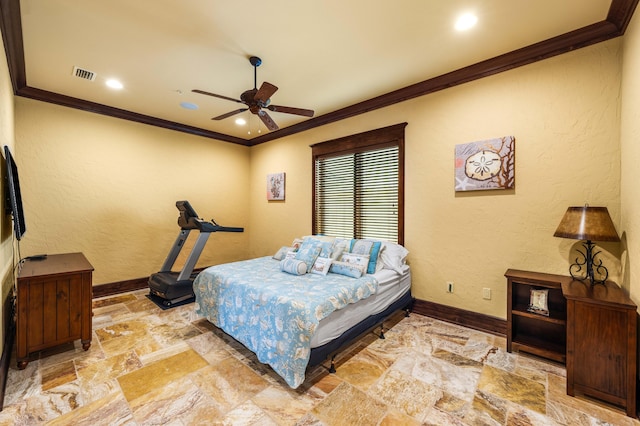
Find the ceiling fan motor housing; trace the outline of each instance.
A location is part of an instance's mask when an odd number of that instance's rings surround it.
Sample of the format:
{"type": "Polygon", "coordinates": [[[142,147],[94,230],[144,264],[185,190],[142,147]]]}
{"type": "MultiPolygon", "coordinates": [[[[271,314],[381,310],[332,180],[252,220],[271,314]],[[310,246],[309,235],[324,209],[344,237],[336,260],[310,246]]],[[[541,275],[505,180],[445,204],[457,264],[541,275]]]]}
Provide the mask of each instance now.
{"type": "Polygon", "coordinates": [[[242,93],[240,97],[241,101],[247,105],[251,111],[255,114],[261,108],[268,106],[270,103],[270,98],[265,101],[255,99],[255,96],[258,91],[257,89],[251,89],[242,93]]]}

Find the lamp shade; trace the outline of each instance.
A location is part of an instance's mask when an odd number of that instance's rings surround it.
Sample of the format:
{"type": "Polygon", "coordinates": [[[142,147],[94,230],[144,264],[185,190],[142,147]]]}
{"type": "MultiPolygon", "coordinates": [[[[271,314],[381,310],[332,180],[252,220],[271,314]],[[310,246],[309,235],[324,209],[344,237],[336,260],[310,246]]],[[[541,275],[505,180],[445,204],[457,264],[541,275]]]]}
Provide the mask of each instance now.
{"type": "Polygon", "coordinates": [[[620,240],[606,207],[593,207],[585,205],[584,207],[569,207],[556,230],[553,236],[580,240],[620,242],[620,240]]]}

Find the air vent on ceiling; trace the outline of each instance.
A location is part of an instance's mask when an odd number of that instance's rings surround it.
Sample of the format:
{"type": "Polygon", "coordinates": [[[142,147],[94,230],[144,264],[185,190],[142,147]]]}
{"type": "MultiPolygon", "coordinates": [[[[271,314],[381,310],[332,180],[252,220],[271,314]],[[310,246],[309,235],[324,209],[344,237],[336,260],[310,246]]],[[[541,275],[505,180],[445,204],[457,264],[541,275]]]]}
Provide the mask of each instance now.
{"type": "Polygon", "coordinates": [[[94,72],[74,66],[73,73],[74,76],[91,81],[95,81],[96,75],[94,72]]]}

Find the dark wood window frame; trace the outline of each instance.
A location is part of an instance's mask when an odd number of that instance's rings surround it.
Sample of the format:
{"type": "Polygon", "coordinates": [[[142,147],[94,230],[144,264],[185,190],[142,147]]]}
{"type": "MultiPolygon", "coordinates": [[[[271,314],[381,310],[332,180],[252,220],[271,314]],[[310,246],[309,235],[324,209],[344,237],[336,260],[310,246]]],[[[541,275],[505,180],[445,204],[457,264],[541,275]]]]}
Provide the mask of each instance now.
{"type": "Polygon", "coordinates": [[[398,146],[398,243],[404,245],[404,163],[405,141],[405,129],[407,122],[390,126],[353,135],[318,143],[311,145],[312,151],[312,234],[318,234],[318,227],[316,221],[316,160],[323,158],[376,150],[393,146],[398,146]]]}

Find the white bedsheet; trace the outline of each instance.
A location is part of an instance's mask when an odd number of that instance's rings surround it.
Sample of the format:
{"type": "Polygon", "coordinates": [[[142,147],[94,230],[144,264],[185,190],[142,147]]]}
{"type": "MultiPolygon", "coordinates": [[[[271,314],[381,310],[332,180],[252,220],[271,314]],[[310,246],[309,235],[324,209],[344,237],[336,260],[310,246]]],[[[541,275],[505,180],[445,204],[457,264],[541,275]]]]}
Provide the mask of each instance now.
{"type": "Polygon", "coordinates": [[[404,265],[402,270],[403,274],[399,275],[396,271],[385,269],[380,270],[373,275],[378,281],[378,291],[373,295],[354,304],[351,304],[344,308],[333,312],[327,317],[321,320],[311,340],[311,348],[322,346],[338,337],[347,330],[369,316],[382,312],[390,305],[399,299],[411,286],[411,275],[409,265],[404,265]]]}

